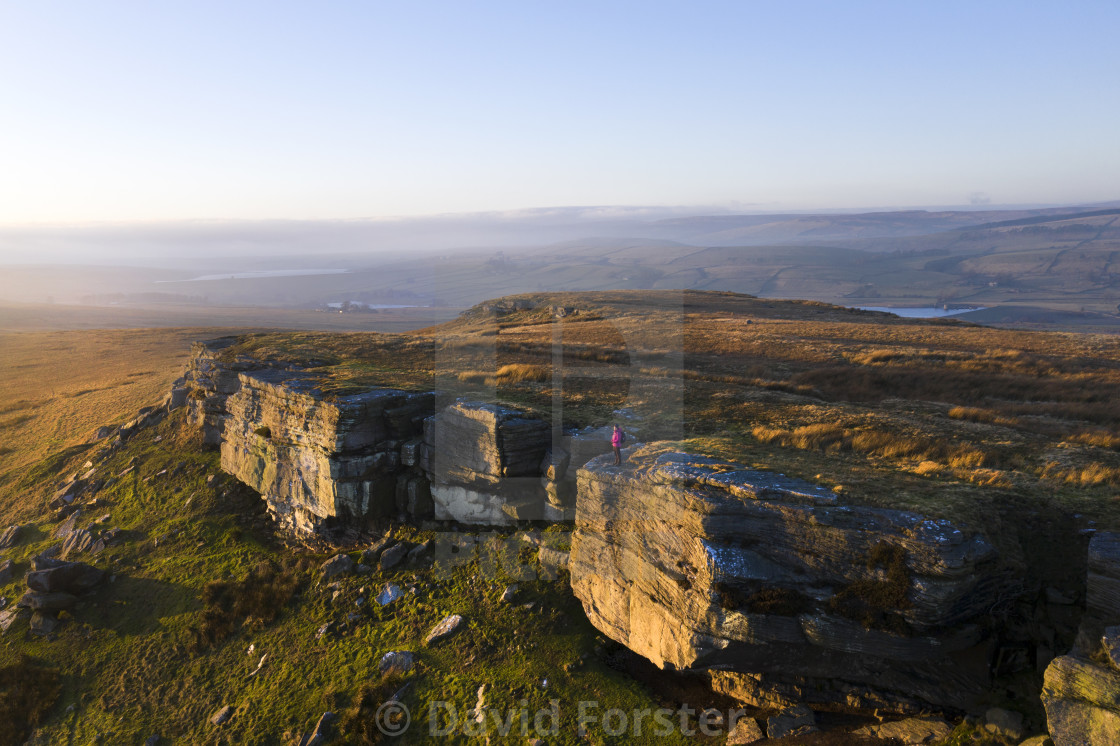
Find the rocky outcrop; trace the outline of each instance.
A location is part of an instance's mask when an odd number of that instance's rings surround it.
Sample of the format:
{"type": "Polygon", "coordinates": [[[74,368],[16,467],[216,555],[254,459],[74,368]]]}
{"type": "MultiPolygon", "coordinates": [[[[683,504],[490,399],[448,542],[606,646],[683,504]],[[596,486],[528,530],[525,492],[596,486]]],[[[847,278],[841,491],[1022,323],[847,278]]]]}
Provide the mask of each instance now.
{"type": "Polygon", "coordinates": [[[1071,746],[1075,744],[1120,744],[1120,668],[1112,653],[1120,641],[1120,621],[1120,534],[1102,532],[1095,535],[1089,543],[1086,608],[1074,647],[1070,654],[1054,659],[1046,669],[1042,694],[1050,734],[1056,746],[1071,746]]]}
{"type": "Polygon", "coordinates": [[[238,338],[230,337],[194,344],[192,359],[160,411],[170,411],[185,402],[189,421],[202,431],[204,443],[221,449],[223,469],[261,494],[280,523],[300,531],[315,531],[332,524],[360,527],[367,520],[387,517],[449,520],[467,524],[501,526],[527,520],[570,521],[574,516],[577,468],[595,456],[610,450],[610,428],[570,430],[557,435],[550,424],[516,409],[480,402],[457,401],[434,411],[435,394],[379,388],[348,396],[324,397],[310,373],[281,362],[232,356],[228,350],[238,338]]]}
{"type": "Polygon", "coordinates": [[[410,504],[413,518],[426,518],[422,489],[409,492],[409,471],[402,468],[402,443],[421,434],[424,419],[432,414],[433,395],[380,388],[358,394],[327,398],[318,390],[316,382],[302,372],[271,369],[238,372],[236,389],[224,401],[220,441],[222,468],[261,494],[279,523],[304,531],[315,531],[329,518],[360,526],[365,520],[395,516],[410,504]],[[402,484],[402,501],[407,505],[398,505],[398,486],[402,484]]]}
{"type": "Polygon", "coordinates": [[[713,686],[745,702],[768,708],[804,703],[820,709],[863,710],[914,713],[932,707],[965,708],[988,683],[988,652],[979,623],[1007,579],[995,570],[995,549],[980,536],[967,534],[949,522],[930,520],[912,513],[840,504],[836,494],[809,483],[700,457],[638,449],[618,468],[609,456],[596,458],[579,471],[578,501],[570,562],[572,586],[595,627],[665,669],[711,669],[713,686]]]}

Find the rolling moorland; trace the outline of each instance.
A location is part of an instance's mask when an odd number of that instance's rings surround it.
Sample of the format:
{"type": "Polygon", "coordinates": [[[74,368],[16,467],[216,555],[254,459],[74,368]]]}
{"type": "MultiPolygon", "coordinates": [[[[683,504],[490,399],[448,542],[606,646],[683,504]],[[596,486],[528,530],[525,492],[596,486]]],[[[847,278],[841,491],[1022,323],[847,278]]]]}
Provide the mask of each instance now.
{"type": "MultiPolygon", "coordinates": [[[[168,226],[150,240],[183,254],[161,258],[121,255],[118,266],[8,266],[0,277],[0,299],[23,305],[18,314],[60,317],[63,309],[90,309],[123,319],[141,309],[171,318],[171,325],[206,325],[225,307],[230,317],[252,305],[285,309],[286,316],[265,325],[312,329],[314,321],[301,320],[297,311],[346,302],[430,307],[432,324],[488,298],[524,292],[684,288],[748,293],[762,297],[817,300],[847,306],[937,307],[974,308],[969,320],[1002,327],[1110,332],[1117,328],[1120,299],[1120,208],[1112,204],[1021,210],[918,210],[853,214],[738,215],[580,221],[565,213],[503,220],[485,216],[404,222],[353,221],[332,225],[304,224],[168,226]],[[297,240],[314,240],[315,253],[278,253],[297,240]],[[266,276],[277,270],[320,274],[266,276]],[[215,247],[235,247],[215,256],[215,247]]],[[[79,238],[94,247],[136,244],[138,238],[125,229],[104,228],[79,238]]],[[[0,245],[39,246],[46,250],[66,238],[15,232],[0,235],[0,245]]],[[[348,322],[355,329],[400,330],[370,320],[348,322]]],[[[337,321],[322,321],[319,328],[339,328],[337,321]]]]}
{"type": "MultiPolygon", "coordinates": [[[[327,583],[317,569],[336,549],[274,531],[257,496],[225,474],[179,411],[117,446],[93,436],[98,427],[119,425],[160,400],[186,360],[188,342],[229,333],[221,328],[8,334],[4,336],[0,525],[25,525],[24,538],[2,553],[18,570],[0,589],[9,604],[18,600],[30,558],[58,542],[51,498],[70,475],[94,468],[104,482],[79,525],[104,519],[121,537],[91,560],[115,579],[64,615],[60,628],[43,638],[17,620],[0,639],[7,742],[58,743],[139,743],[156,734],[172,743],[294,743],[326,710],[339,713],[340,743],[378,743],[371,715],[394,692],[415,711],[440,698],[467,713],[484,689],[487,706],[506,708],[524,700],[534,709],[593,697],[611,707],[730,706],[698,676],[666,675],[595,632],[568,586],[565,571],[549,572],[515,533],[464,532],[475,552],[449,568],[421,562],[327,583]],[[470,630],[440,646],[422,647],[423,634],[448,613],[465,613],[470,630]],[[389,650],[417,650],[418,665],[406,675],[378,672],[378,660],[389,650]],[[364,602],[388,581],[406,589],[409,598],[386,606],[364,602]],[[513,570],[495,559],[513,540],[525,545],[513,570]],[[218,732],[208,718],[224,704],[237,714],[218,732]],[[519,582],[516,603],[501,602],[504,588],[519,582]],[[267,653],[260,675],[248,676],[267,653]]],[[[1084,584],[1082,548],[1061,538],[1086,528],[1120,528],[1120,353],[1114,336],[992,329],[953,320],[920,321],[808,302],[768,300],[727,293],[647,291],[529,294],[483,304],[444,324],[401,334],[302,332],[247,333],[223,355],[283,361],[305,368],[325,392],[339,396],[382,384],[421,392],[436,387],[510,404],[549,419],[561,402],[565,426],[605,425],[624,415],[640,439],[807,479],[856,504],[912,509],[978,530],[1004,552],[1002,561],[1059,588],[1084,584]],[[1034,533],[1035,544],[1010,541],[1034,533]]],[[[1041,674],[1033,669],[1009,673],[987,703],[1021,711],[1035,732],[1046,728],[1037,699],[1041,674]]],[[[848,731],[864,722],[832,715],[825,733],[789,743],[859,743],[848,731]]],[[[398,538],[421,542],[450,527],[385,525],[398,538]]],[[[947,712],[957,727],[947,743],[972,743],[976,723],[947,712]]],[[[576,743],[574,712],[564,709],[558,743],[576,743]]],[[[591,732],[592,743],[626,743],[628,737],[591,732]]],[[[375,536],[342,547],[356,556],[375,536]]]]}

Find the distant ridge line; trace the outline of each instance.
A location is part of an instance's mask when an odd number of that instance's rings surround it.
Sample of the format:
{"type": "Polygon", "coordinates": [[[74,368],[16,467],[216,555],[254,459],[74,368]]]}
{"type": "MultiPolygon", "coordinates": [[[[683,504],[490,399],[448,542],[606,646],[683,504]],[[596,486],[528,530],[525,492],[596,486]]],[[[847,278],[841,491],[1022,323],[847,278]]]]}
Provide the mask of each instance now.
{"type": "Polygon", "coordinates": [[[1078,213],[1048,215],[1024,218],[975,225],[961,230],[974,230],[1031,225],[1057,221],[1109,216],[1120,216],[1120,208],[1100,210],[1078,213]]]}

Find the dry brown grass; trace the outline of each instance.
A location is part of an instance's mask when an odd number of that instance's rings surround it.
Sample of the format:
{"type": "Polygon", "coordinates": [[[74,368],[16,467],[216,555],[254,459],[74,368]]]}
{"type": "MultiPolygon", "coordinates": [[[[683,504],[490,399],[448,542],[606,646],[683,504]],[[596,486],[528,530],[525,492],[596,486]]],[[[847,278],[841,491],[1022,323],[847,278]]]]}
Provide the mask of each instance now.
{"type": "Polygon", "coordinates": [[[1116,467],[1094,462],[1078,466],[1064,466],[1056,462],[1049,462],[1045,467],[1042,474],[1043,479],[1056,483],[1070,485],[1081,488],[1095,487],[1100,485],[1115,486],[1120,486],[1120,467],[1116,467]]]}
{"type": "Polygon", "coordinates": [[[5,450],[0,465],[0,515],[15,497],[6,487],[34,462],[50,454],[90,440],[98,426],[126,422],[141,407],[160,403],[186,362],[191,341],[229,334],[229,329],[162,329],[158,330],[106,330],[0,333],[0,409],[8,415],[0,420],[0,442],[5,450]]]}
{"type": "Polygon", "coordinates": [[[551,380],[551,372],[543,366],[523,363],[512,363],[501,366],[496,373],[497,380],[502,383],[537,382],[547,382],[551,380]]]}
{"type": "Polygon", "coordinates": [[[1120,435],[1114,432],[1106,430],[1083,430],[1074,434],[1067,438],[1067,442],[1114,450],[1120,450],[1120,435]]]}

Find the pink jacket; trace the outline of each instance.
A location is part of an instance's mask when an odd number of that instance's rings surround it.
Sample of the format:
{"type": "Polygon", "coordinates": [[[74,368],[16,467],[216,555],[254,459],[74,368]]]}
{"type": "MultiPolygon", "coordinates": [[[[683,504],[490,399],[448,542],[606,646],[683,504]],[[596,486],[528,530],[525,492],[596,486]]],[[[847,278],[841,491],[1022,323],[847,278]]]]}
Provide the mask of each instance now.
{"type": "Polygon", "coordinates": [[[611,443],[612,443],[612,447],[617,448],[621,446],[623,439],[623,433],[619,428],[613,431],[611,443]]]}

